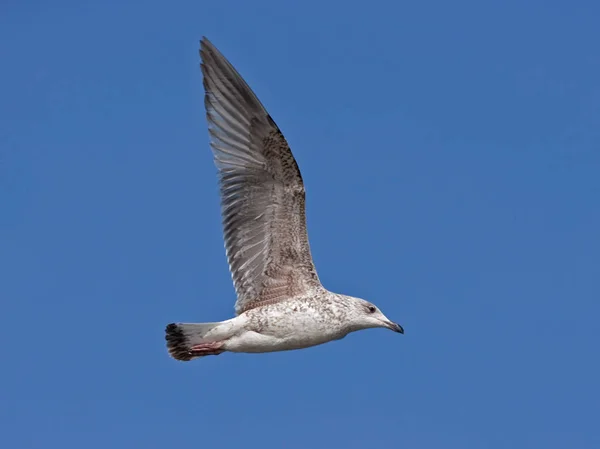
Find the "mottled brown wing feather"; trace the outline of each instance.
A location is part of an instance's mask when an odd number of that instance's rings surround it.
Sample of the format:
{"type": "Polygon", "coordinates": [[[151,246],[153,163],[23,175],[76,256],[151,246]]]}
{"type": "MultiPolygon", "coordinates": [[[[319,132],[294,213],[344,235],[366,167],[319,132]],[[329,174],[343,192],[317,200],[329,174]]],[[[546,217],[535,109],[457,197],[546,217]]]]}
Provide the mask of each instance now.
{"type": "Polygon", "coordinates": [[[320,285],[310,252],[305,219],[305,190],[298,166],[283,135],[251,89],[228,61],[207,39],[203,37],[200,51],[205,92],[205,101],[211,146],[219,173],[222,211],[226,252],[237,296],[236,309],[237,314],[264,303],[273,303],[305,292],[320,285]]]}

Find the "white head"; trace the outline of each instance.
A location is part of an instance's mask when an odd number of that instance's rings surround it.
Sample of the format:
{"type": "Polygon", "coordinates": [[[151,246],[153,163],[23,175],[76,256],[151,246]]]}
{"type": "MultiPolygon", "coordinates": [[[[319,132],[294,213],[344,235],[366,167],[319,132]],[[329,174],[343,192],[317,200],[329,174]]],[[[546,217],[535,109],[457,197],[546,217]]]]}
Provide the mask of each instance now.
{"type": "Polygon", "coordinates": [[[404,332],[402,326],[388,319],[374,304],[359,298],[349,297],[353,300],[352,321],[353,327],[357,330],[362,329],[382,327],[392,330],[395,332],[403,334],[404,332]]]}

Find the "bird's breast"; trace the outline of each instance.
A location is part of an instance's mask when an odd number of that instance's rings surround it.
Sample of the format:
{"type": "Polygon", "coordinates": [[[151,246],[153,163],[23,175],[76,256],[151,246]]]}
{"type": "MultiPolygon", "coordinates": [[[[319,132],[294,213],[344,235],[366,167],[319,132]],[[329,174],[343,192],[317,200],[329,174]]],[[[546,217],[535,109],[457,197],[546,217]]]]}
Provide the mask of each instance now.
{"type": "Polygon", "coordinates": [[[347,333],[343,321],[333,313],[325,312],[309,303],[291,301],[288,305],[277,304],[249,311],[246,330],[228,342],[227,349],[234,352],[269,352],[304,348],[321,344],[344,337],[347,333]]]}

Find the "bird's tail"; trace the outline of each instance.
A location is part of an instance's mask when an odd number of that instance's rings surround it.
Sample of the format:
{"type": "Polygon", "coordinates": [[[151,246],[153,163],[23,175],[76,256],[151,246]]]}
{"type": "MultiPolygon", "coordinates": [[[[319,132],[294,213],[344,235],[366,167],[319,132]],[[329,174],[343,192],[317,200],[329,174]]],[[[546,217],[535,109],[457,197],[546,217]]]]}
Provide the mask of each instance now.
{"type": "Polygon", "coordinates": [[[182,361],[188,361],[198,357],[191,354],[190,349],[192,346],[204,343],[212,340],[206,336],[212,330],[222,323],[217,322],[212,323],[171,323],[166,326],[166,336],[167,348],[170,354],[174,359],[182,361]]]}

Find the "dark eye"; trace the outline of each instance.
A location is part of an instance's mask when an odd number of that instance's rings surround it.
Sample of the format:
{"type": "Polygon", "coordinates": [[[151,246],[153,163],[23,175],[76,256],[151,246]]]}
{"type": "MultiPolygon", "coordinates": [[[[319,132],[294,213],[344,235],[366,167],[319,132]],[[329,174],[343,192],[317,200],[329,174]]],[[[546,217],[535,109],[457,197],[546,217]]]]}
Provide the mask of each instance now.
{"type": "Polygon", "coordinates": [[[368,311],[371,313],[375,313],[377,309],[375,308],[377,307],[370,305],[372,306],[368,306],[368,311]]]}

